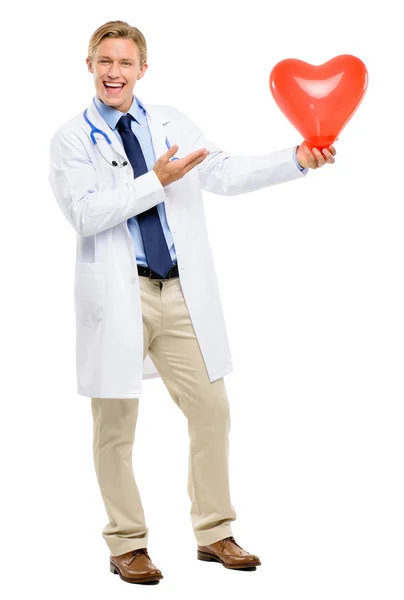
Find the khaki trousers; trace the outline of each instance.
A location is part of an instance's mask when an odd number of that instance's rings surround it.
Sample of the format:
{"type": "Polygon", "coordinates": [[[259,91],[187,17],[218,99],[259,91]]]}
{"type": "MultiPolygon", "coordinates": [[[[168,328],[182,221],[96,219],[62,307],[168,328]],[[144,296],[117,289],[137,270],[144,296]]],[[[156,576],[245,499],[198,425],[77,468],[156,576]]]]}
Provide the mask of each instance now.
{"type": "MultiPolygon", "coordinates": [[[[229,448],[230,410],[223,378],[210,382],[199,346],[186,305],[178,277],[165,280],[153,280],[139,275],[142,304],[144,343],[144,359],[148,351],[171,397],[187,418],[190,444],[189,450],[188,491],[191,502],[190,513],[194,534],[198,544],[206,545],[232,535],[230,522],[236,520],[236,513],[230,499],[229,482],[229,448]]],[[[139,403],[139,399],[92,398],[93,430],[93,454],[97,477],[109,521],[102,533],[113,557],[148,545],[148,529],[141,500],[132,467],[132,454],[139,403]]]]}

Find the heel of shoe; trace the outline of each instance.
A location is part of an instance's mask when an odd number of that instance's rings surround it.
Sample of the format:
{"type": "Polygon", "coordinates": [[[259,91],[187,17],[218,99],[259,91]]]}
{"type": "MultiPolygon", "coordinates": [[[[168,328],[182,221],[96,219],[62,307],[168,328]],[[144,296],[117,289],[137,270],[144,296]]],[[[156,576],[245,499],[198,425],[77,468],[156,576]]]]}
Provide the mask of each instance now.
{"type": "Polygon", "coordinates": [[[217,562],[217,559],[216,559],[212,556],[199,550],[197,552],[197,559],[204,561],[211,562],[217,562]]]}
{"type": "Polygon", "coordinates": [[[116,568],[113,564],[114,563],[110,562],[110,572],[112,572],[114,574],[119,574],[117,569],[116,568]]]}

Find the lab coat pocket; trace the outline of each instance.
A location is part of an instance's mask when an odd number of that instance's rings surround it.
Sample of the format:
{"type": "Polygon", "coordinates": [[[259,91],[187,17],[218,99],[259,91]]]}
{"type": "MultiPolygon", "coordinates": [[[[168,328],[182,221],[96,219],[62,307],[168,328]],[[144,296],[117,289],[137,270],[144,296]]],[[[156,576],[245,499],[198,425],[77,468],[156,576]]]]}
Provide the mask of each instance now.
{"type": "Polygon", "coordinates": [[[105,263],[76,263],[75,270],[75,300],[76,320],[82,326],[87,327],[92,330],[97,330],[104,318],[106,298],[106,267],[105,263]]]}

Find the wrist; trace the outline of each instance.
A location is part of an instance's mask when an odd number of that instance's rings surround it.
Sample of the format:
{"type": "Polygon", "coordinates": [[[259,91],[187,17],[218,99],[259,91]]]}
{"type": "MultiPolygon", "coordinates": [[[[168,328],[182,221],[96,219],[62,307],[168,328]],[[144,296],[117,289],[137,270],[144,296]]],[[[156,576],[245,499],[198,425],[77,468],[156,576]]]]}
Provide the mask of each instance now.
{"type": "Polygon", "coordinates": [[[302,165],[299,159],[298,151],[300,147],[299,145],[295,148],[294,155],[295,163],[301,171],[305,170],[306,166],[302,165]]]}

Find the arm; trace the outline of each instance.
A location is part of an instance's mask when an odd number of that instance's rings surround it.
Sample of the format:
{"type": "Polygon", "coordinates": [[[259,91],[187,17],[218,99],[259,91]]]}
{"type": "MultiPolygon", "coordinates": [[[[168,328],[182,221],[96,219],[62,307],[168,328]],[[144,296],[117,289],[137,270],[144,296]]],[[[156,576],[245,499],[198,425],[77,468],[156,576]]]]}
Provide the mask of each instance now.
{"type": "Polygon", "coordinates": [[[153,170],[116,188],[100,191],[97,173],[79,137],[70,132],[64,133],[57,131],[51,139],[50,148],[50,167],[48,179],[56,199],[63,213],[78,234],[88,236],[101,232],[145,211],[165,200],[165,191],[156,174],[153,170]]]}
{"type": "Polygon", "coordinates": [[[273,152],[269,154],[256,156],[232,156],[205,138],[204,133],[183,115],[194,130],[194,141],[191,149],[205,148],[211,152],[198,167],[201,186],[204,190],[223,195],[236,195],[257,190],[266,187],[295,179],[303,178],[308,170],[301,171],[294,161],[295,147],[273,152]]]}

